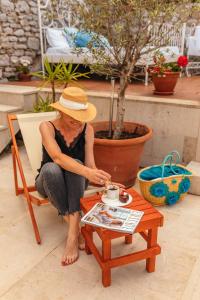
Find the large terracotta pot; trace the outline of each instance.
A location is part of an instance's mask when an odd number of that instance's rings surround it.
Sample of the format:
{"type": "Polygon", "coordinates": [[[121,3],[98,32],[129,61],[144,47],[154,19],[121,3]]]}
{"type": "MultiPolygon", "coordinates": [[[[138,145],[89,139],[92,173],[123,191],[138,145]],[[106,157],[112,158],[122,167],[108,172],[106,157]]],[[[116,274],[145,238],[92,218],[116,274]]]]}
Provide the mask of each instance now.
{"type": "Polygon", "coordinates": [[[174,89],[177,83],[178,77],[179,79],[180,73],[178,72],[167,72],[162,76],[157,76],[153,74],[152,76],[152,80],[155,88],[154,93],[154,94],[159,95],[170,95],[174,94],[174,89]]]}
{"type": "MultiPolygon", "coordinates": [[[[125,122],[124,127],[125,131],[129,132],[133,132],[137,125],[137,132],[140,132],[143,136],[136,138],[127,139],[121,140],[115,140],[95,138],[94,147],[94,155],[96,164],[99,169],[106,171],[111,174],[112,178],[111,179],[112,181],[121,183],[128,187],[132,186],[135,182],[135,181],[140,164],[141,157],[143,150],[145,142],[151,138],[152,134],[152,129],[144,125],[139,124],[130,122],[125,122]]],[[[97,122],[92,124],[95,132],[103,130],[108,130],[109,122],[97,122]]]]}
{"type": "Polygon", "coordinates": [[[20,73],[18,73],[18,80],[21,81],[31,81],[31,79],[32,75],[28,74],[20,73]]]}

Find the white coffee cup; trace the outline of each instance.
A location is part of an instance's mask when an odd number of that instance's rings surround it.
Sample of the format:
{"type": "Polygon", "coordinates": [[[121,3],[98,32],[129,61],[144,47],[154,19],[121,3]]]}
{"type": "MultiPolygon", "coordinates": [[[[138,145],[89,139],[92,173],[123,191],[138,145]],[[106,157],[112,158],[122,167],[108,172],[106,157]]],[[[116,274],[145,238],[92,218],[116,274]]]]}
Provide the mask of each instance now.
{"type": "Polygon", "coordinates": [[[107,190],[106,194],[108,199],[115,200],[113,199],[119,200],[119,187],[115,185],[109,185],[107,186],[107,190]]]}

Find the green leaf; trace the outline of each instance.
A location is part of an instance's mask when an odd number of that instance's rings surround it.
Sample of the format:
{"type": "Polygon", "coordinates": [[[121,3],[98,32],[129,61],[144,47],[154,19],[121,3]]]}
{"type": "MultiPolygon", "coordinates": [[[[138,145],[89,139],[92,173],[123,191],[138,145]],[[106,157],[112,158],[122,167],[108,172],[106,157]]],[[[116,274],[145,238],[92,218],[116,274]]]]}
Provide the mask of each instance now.
{"type": "Polygon", "coordinates": [[[48,94],[45,99],[41,97],[43,96],[39,95],[37,100],[36,103],[33,108],[33,112],[37,113],[42,112],[47,112],[54,111],[54,110],[50,105],[52,102],[52,100],[48,94]]]}

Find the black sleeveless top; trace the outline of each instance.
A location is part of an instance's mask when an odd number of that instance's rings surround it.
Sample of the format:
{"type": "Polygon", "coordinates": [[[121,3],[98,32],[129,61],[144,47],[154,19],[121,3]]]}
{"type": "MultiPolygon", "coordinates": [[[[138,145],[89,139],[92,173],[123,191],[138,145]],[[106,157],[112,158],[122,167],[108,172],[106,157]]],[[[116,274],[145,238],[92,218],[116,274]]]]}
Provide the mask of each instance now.
{"type": "MultiPolygon", "coordinates": [[[[72,158],[80,160],[83,164],[84,163],[85,157],[85,133],[87,124],[85,124],[84,128],[82,131],[74,140],[69,146],[67,145],[63,135],[61,133],[55,126],[52,122],[48,121],[53,125],[55,132],[55,139],[57,143],[61,150],[61,152],[71,157],[72,158]]],[[[38,169],[39,174],[43,165],[49,162],[53,162],[53,161],[46,150],[44,146],[42,146],[42,149],[43,155],[41,164],[40,169],[38,169]]]]}

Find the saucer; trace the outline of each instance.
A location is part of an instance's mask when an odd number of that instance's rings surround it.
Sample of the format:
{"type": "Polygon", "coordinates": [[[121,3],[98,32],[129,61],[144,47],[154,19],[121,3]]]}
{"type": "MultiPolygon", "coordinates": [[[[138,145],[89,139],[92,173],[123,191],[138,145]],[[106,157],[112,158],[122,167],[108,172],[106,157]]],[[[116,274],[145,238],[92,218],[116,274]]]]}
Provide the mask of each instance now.
{"type": "Polygon", "coordinates": [[[129,194],[128,193],[129,197],[129,198],[127,202],[125,203],[124,203],[117,199],[111,199],[106,196],[107,195],[102,195],[101,199],[103,203],[107,204],[108,205],[115,206],[119,207],[126,206],[132,202],[132,200],[133,200],[131,195],[129,194]]]}

